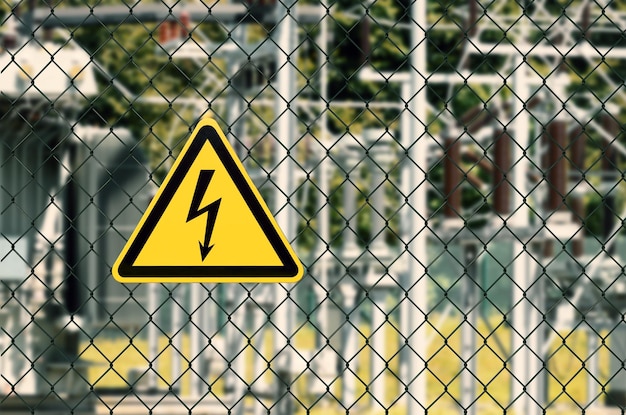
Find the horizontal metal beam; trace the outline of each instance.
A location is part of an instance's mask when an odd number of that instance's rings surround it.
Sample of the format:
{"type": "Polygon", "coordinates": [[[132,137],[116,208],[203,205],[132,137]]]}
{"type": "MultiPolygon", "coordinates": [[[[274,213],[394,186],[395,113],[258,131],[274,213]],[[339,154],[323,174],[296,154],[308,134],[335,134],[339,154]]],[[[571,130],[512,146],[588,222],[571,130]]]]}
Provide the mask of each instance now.
{"type": "MultiPolygon", "coordinates": [[[[178,17],[183,13],[187,13],[193,22],[213,22],[228,23],[239,22],[252,15],[250,10],[246,5],[238,3],[219,3],[212,6],[206,6],[202,4],[178,4],[171,7],[161,4],[139,4],[135,6],[98,6],[94,7],[82,6],[63,8],[37,8],[34,13],[34,19],[35,27],[47,28],[62,27],[96,26],[101,25],[133,24],[153,22],[160,22],[172,18],[178,17]]],[[[293,13],[298,23],[318,23],[325,12],[323,8],[315,6],[296,6],[293,13]]],[[[263,21],[271,23],[277,19],[272,8],[268,8],[264,14],[262,9],[256,9],[263,17],[263,21]]]]}
{"type": "Polygon", "coordinates": [[[544,42],[536,44],[526,43],[504,44],[506,43],[492,44],[477,41],[472,43],[468,53],[484,56],[493,56],[497,55],[548,58],[577,58],[595,59],[599,60],[603,58],[614,59],[626,59],[626,48],[619,46],[599,46],[593,45],[587,42],[582,42],[572,45],[564,45],[548,44],[544,42]]]}

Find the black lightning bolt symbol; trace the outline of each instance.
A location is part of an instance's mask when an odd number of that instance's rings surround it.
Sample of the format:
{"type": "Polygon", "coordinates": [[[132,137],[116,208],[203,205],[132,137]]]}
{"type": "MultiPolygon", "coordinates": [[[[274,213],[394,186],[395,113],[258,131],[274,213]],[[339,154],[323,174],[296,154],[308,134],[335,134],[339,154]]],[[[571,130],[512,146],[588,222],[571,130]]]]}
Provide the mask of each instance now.
{"type": "Polygon", "coordinates": [[[209,185],[214,173],[214,170],[201,170],[198,179],[187,219],[188,222],[200,216],[205,213],[207,213],[207,217],[204,242],[199,242],[201,256],[203,261],[212,249],[214,245],[209,245],[211,237],[214,227],[221,200],[221,198],[200,209],[200,205],[209,185]]]}

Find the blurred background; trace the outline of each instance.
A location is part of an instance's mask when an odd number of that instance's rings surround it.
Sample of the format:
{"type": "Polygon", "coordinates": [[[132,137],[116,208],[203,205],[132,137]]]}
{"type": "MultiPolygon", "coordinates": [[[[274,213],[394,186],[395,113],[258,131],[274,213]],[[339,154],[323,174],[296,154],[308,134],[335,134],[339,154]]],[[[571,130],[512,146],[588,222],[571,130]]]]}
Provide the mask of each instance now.
{"type": "Polygon", "coordinates": [[[0,411],[4,414],[496,414],[622,414],[626,405],[626,286],[622,222],[624,218],[626,3],[607,0],[374,0],[365,2],[269,0],[225,1],[0,1],[0,411]],[[213,117],[222,128],[305,267],[305,277],[297,284],[119,284],[111,276],[111,267],[199,119],[213,117]]]}

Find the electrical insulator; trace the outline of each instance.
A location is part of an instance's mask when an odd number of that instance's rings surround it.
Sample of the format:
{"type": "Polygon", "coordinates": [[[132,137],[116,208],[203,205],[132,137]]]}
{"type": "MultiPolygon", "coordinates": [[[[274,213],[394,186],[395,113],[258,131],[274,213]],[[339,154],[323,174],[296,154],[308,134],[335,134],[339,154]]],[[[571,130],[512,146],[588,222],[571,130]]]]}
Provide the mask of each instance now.
{"type": "Polygon", "coordinates": [[[17,39],[15,35],[11,34],[5,34],[2,38],[1,44],[3,49],[13,49],[17,47],[17,39]]]}
{"type": "Polygon", "coordinates": [[[191,22],[191,19],[189,14],[187,11],[183,11],[180,16],[180,37],[183,38],[187,38],[189,35],[189,30],[191,22]]]}
{"type": "Polygon", "coordinates": [[[164,44],[168,42],[169,42],[170,38],[171,38],[169,22],[166,21],[162,21],[159,27],[159,43],[164,44]]]}
{"type": "Polygon", "coordinates": [[[188,12],[185,11],[180,14],[179,19],[172,18],[162,22],[159,27],[159,43],[164,44],[174,40],[183,40],[188,37],[191,19],[188,12]]]}

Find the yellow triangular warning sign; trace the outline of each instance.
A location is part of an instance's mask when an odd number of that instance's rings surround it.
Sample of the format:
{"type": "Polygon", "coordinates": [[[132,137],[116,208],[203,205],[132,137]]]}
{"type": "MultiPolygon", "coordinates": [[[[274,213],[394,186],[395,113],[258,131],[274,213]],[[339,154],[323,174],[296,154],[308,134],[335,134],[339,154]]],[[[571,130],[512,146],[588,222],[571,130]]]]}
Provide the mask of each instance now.
{"type": "Polygon", "coordinates": [[[127,283],[152,282],[295,282],[303,276],[302,266],[253,183],[216,122],[211,119],[203,119],[198,124],[111,270],[116,280],[127,283]]]}

